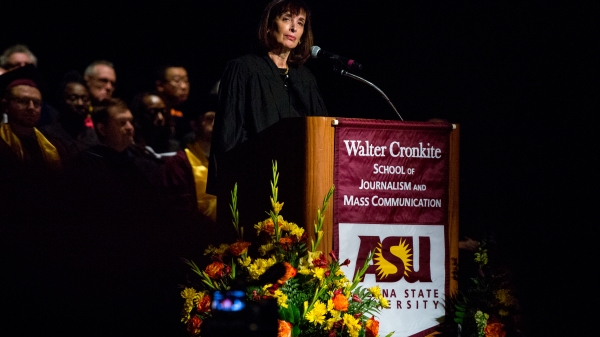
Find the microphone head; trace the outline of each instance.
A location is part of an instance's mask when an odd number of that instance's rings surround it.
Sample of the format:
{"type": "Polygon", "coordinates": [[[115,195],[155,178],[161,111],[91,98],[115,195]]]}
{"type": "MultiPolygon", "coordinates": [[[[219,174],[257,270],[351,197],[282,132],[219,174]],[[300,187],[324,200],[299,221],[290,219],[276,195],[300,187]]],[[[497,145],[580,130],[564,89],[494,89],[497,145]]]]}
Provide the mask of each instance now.
{"type": "Polygon", "coordinates": [[[311,54],[312,58],[318,58],[318,54],[321,49],[319,46],[313,45],[311,48],[311,54]]]}

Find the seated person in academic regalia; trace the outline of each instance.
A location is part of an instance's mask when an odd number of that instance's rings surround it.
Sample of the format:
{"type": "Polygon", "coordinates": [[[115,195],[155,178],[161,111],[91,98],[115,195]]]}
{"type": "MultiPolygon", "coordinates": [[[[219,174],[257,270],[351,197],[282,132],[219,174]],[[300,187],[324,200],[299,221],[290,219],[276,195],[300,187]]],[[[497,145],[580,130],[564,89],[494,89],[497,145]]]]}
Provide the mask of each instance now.
{"type": "Polygon", "coordinates": [[[134,116],[135,132],[134,140],[136,145],[146,149],[150,153],[158,158],[165,158],[174,155],[178,149],[179,143],[171,138],[171,129],[167,123],[168,111],[165,103],[158,93],[150,92],[146,92],[136,96],[131,105],[131,109],[134,116]]]}
{"type": "Polygon", "coordinates": [[[59,120],[55,123],[45,126],[41,129],[42,133],[56,146],[64,163],[70,161],[76,157],[81,151],[85,150],[99,142],[94,129],[86,125],[86,118],[88,117],[90,108],[90,96],[84,81],[79,74],[72,72],[66,75],[61,87],[61,96],[59,120]]]}
{"type": "Polygon", "coordinates": [[[155,84],[156,90],[161,96],[167,107],[166,123],[170,127],[172,139],[179,141],[190,131],[189,118],[187,115],[188,100],[190,92],[190,84],[187,71],[184,67],[177,65],[168,65],[160,67],[156,74],[155,84]]]}
{"type": "Polygon", "coordinates": [[[0,156],[1,162],[0,166],[2,170],[12,170],[16,172],[23,172],[23,168],[41,172],[48,169],[57,169],[61,167],[61,159],[55,146],[35,127],[41,117],[42,94],[38,88],[39,76],[34,66],[28,65],[8,72],[0,76],[0,86],[3,93],[1,104],[2,111],[7,117],[7,123],[0,124],[0,156]]]}
{"type": "Polygon", "coordinates": [[[82,152],[76,164],[81,169],[93,175],[97,175],[100,181],[104,180],[108,183],[119,186],[123,184],[135,186],[138,188],[145,187],[151,188],[159,186],[161,162],[152,157],[133,143],[134,135],[133,116],[127,105],[122,100],[115,98],[109,98],[99,103],[96,107],[92,116],[94,125],[100,144],[91,147],[86,151],[82,152]]]}
{"type": "MultiPolygon", "coordinates": [[[[28,65],[32,65],[37,68],[38,63],[38,59],[28,47],[22,44],[18,44],[7,48],[0,57],[0,74],[3,73],[2,69],[6,69],[4,71],[10,71],[28,65]]],[[[40,117],[36,126],[41,127],[56,122],[58,116],[58,112],[55,108],[51,106],[45,101],[42,102],[40,117]]],[[[42,83],[38,83],[38,89],[44,90],[40,88],[42,83]]]]}
{"type": "Polygon", "coordinates": [[[82,239],[78,261],[85,261],[90,267],[81,271],[80,283],[91,289],[89,294],[95,317],[102,322],[98,333],[104,335],[124,335],[150,334],[165,335],[170,315],[164,309],[170,304],[163,302],[177,292],[172,269],[176,269],[179,255],[174,253],[177,248],[173,243],[181,237],[177,231],[178,225],[172,222],[165,202],[160,193],[160,161],[141,152],[133,143],[134,135],[133,116],[126,104],[121,99],[109,98],[96,105],[92,118],[100,143],[81,153],[70,168],[73,198],[69,204],[82,226],[78,230],[82,239]],[[131,312],[150,318],[141,328],[131,320],[131,312]],[[136,327],[145,332],[135,331],[136,327]]]}
{"type": "MultiPolygon", "coordinates": [[[[0,123],[0,267],[0,302],[6,309],[0,318],[0,324],[5,332],[11,331],[18,335],[27,334],[25,327],[31,322],[32,302],[36,310],[48,313],[50,307],[45,304],[53,302],[54,293],[49,290],[56,279],[55,268],[53,257],[61,254],[56,251],[55,238],[62,237],[61,219],[56,222],[58,209],[55,196],[60,187],[59,180],[61,160],[56,148],[35,128],[41,116],[42,94],[39,88],[39,78],[33,65],[12,69],[0,76],[0,115],[5,114],[8,122],[0,123]],[[49,301],[39,301],[41,293],[49,301]]],[[[36,322],[48,332],[46,314],[36,322]]]]}
{"type": "Polygon", "coordinates": [[[168,159],[165,164],[165,174],[164,183],[167,189],[167,193],[172,199],[176,200],[180,207],[185,208],[186,206],[191,209],[196,208],[203,214],[215,221],[216,221],[216,196],[206,193],[206,187],[208,168],[208,162],[217,100],[215,95],[211,95],[203,100],[204,105],[201,111],[204,111],[195,117],[191,124],[194,131],[194,135],[191,142],[188,143],[184,151],[178,151],[176,155],[168,159]]]}

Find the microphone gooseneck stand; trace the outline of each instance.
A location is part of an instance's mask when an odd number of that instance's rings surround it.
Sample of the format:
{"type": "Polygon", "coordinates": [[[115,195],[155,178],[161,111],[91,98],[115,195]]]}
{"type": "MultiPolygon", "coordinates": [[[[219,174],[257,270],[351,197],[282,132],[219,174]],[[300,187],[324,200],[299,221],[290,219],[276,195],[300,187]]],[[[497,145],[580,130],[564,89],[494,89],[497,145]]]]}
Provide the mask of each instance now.
{"type": "Polygon", "coordinates": [[[351,73],[343,69],[339,66],[334,64],[333,68],[334,72],[339,72],[340,75],[348,77],[356,80],[366,84],[372,87],[378,91],[388,103],[396,113],[402,122],[403,121],[404,121],[400,114],[391,101],[383,91],[375,85],[361,77],[351,73]]]}

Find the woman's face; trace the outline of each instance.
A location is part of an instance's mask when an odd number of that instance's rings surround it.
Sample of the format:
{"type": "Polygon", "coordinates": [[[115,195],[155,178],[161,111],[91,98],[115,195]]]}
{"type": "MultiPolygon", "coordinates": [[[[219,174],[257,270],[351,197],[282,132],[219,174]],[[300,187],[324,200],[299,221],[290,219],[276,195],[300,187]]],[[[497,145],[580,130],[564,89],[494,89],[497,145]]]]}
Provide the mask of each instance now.
{"type": "Polygon", "coordinates": [[[279,47],[285,50],[291,50],[298,46],[303,33],[306,20],[306,15],[304,11],[300,11],[298,15],[292,15],[289,11],[278,16],[275,20],[275,29],[271,33],[274,39],[276,40],[279,47]]]}

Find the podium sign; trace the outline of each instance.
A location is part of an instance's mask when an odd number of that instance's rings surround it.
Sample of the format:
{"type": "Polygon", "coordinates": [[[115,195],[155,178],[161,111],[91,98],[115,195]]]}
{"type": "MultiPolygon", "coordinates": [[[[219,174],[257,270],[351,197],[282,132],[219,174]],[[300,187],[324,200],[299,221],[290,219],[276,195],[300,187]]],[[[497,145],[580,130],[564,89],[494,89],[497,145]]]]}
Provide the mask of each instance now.
{"type": "Polygon", "coordinates": [[[446,295],[450,290],[449,254],[450,250],[448,230],[449,216],[450,136],[452,125],[445,123],[426,123],[339,119],[336,129],[335,142],[334,246],[340,260],[350,259],[351,263],[342,270],[350,280],[358,272],[371,252],[375,254],[360,285],[364,288],[379,286],[391,308],[382,310],[380,316],[380,335],[384,336],[395,330],[394,336],[425,336],[434,332],[440,317],[444,316],[446,295]]]}

